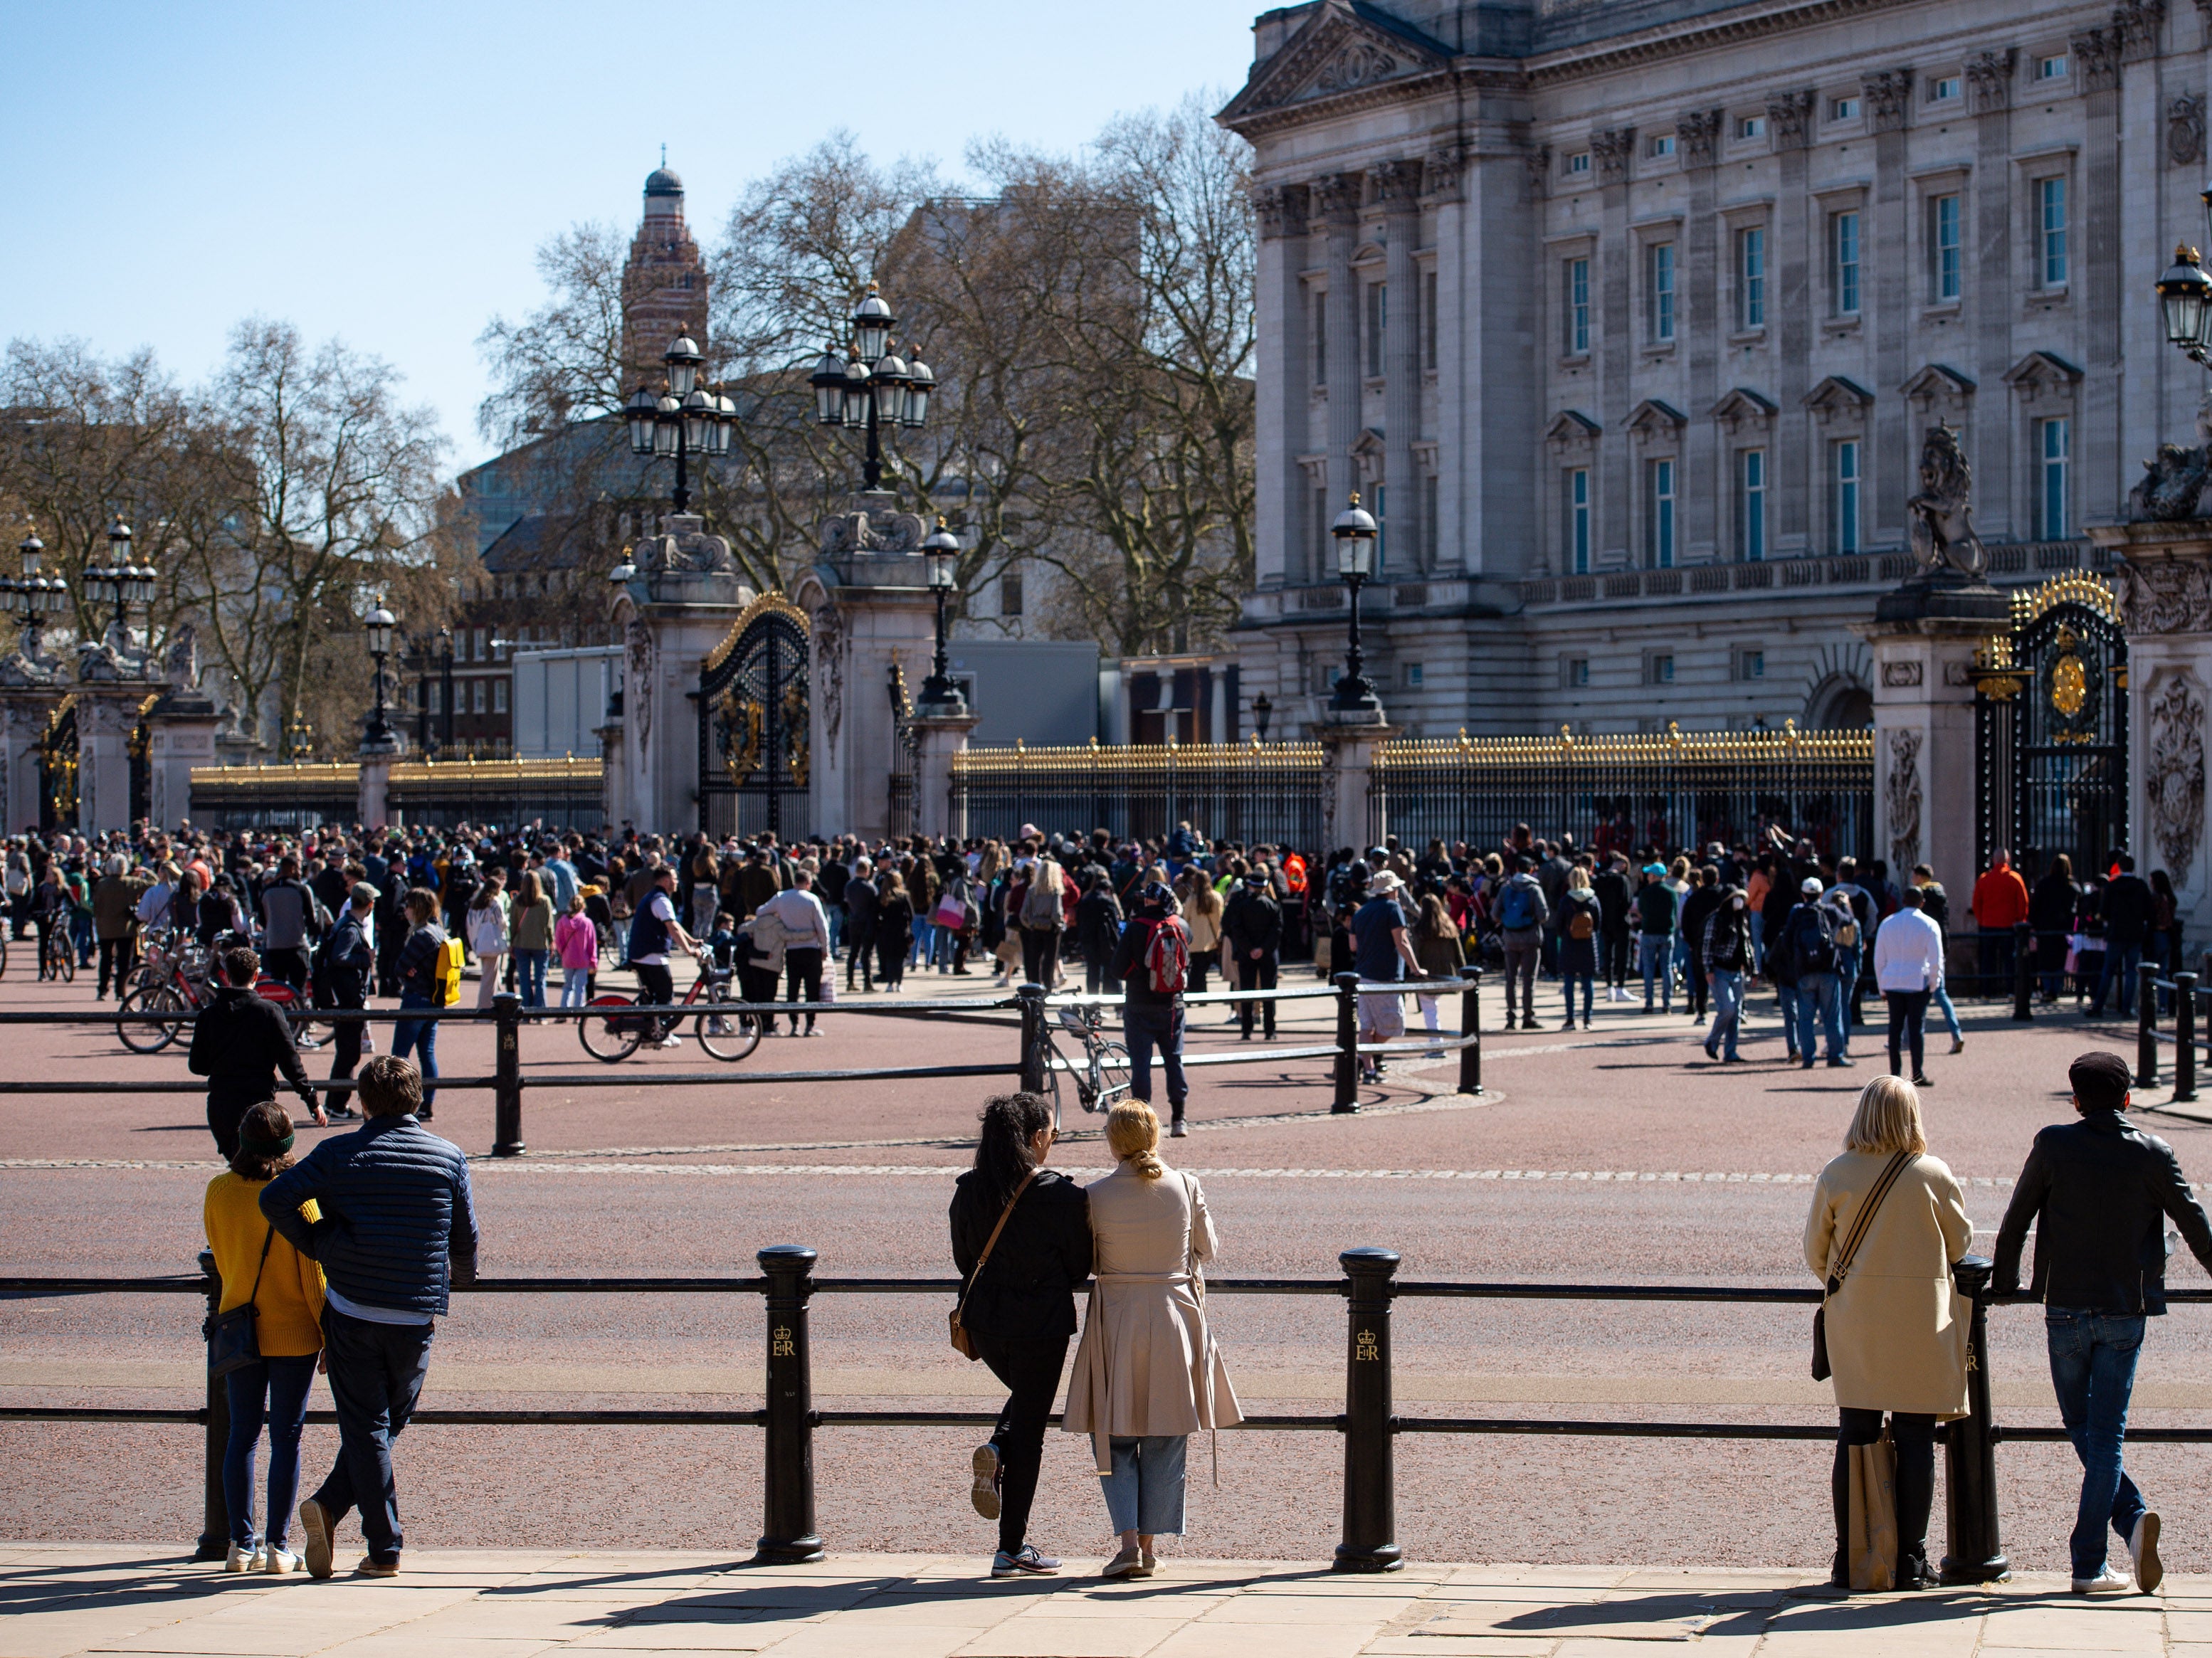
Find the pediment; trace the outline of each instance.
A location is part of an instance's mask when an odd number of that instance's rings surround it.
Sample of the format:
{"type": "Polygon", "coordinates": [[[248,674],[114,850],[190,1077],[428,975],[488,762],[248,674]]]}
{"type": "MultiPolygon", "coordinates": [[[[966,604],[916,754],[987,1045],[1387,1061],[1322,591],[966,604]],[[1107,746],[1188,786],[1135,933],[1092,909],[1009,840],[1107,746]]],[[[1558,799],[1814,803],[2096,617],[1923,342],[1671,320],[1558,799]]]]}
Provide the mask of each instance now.
{"type": "Polygon", "coordinates": [[[1323,0],[1297,33],[1269,58],[1254,67],[1246,86],[1216,117],[1232,130],[1241,130],[1243,124],[1288,107],[1360,94],[1445,68],[1453,54],[1443,44],[1360,0],[1323,0]]]}
{"type": "Polygon", "coordinates": [[[1384,433],[1378,428],[1365,428],[1351,445],[1350,452],[1353,456],[1380,455],[1386,447],[1384,433]]]}
{"type": "Polygon", "coordinates": [[[1939,399],[1961,401],[1972,396],[1977,389],[1977,383],[1971,378],[1944,364],[1932,363],[1924,367],[1905,381],[1899,389],[1903,396],[1917,402],[1930,402],[1939,399]]]}
{"type": "Polygon", "coordinates": [[[1578,410],[1570,410],[1560,413],[1546,429],[1545,435],[1548,442],[1561,446],[1589,444],[1600,435],[1602,428],[1598,422],[1578,410]]]}
{"type": "Polygon", "coordinates": [[[1873,395],[1867,389],[1844,376],[1831,375],[1822,380],[1802,398],[1803,406],[1825,416],[1840,412],[1863,412],[1872,405],[1873,395]]]}
{"type": "Polygon", "coordinates": [[[1766,424],[1778,413],[1778,405],[1763,395],[1747,388],[1738,387],[1731,390],[1713,406],[1711,418],[1733,429],[1743,422],[1766,424]]]}
{"type": "Polygon", "coordinates": [[[2055,390],[2070,386],[2083,379],[2081,369],[2052,353],[2039,349],[2030,352],[2002,376],[2006,384],[2028,398],[2043,390],[2055,390]]]}
{"type": "Polygon", "coordinates": [[[1645,437],[1678,433],[1686,425],[1686,416],[1680,411],[1660,399],[1648,398],[1638,404],[1628,418],[1626,425],[1630,432],[1645,437]]]}

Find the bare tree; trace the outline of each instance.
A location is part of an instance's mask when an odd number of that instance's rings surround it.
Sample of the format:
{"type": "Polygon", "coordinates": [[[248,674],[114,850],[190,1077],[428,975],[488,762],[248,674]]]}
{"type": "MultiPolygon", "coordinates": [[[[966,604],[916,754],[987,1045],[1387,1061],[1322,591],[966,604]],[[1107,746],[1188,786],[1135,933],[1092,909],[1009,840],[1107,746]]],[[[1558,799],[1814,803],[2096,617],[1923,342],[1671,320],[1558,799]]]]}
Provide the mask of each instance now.
{"type": "Polygon", "coordinates": [[[580,223],[554,235],[538,248],[535,264],[550,298],[520,324],[495,315],[476,342],[494,377],[494,389],[479,407],[477,422],[483,438],[509,449],[534,437],[562,430],[574,422],[620,411],[628,391],[623,383],[623,270],[628,247],[617,230],[602,223],[580,223]]]}

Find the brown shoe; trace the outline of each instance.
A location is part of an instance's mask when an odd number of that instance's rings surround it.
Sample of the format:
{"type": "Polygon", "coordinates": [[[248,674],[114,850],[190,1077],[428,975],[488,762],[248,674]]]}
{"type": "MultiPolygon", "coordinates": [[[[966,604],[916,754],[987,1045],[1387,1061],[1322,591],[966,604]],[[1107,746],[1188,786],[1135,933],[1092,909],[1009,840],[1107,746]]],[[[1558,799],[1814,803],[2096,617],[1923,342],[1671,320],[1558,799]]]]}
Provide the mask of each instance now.
{"type": "Polygon", "coordinates": [[[328,1509],[312,1497],[301,1503],[297,1512],[304,1536],[303,1558],[310,1577],[328,1580],[333,1574],[333,1527],[328,1509]]]}
{"type": "Polygon", "coordinates": [[[400,1574],[400,1563],[396,1559],[387,1563],[376,1561],[373,1557],[364,1557],[356,1569],[356,1576],[375,1578],[394,1578],[400,1574]]]}

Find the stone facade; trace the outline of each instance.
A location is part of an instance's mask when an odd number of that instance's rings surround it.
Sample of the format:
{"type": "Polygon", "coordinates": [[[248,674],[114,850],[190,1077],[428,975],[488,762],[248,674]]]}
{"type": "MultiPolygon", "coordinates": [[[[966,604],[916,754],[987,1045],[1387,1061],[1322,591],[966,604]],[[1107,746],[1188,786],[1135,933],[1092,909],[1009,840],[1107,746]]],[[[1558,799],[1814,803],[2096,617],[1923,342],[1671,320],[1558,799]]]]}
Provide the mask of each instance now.
{"type": "Polygon", "coordinates": [[[1268,694],[1285,736],[1311,728],[1343,652],[1344,606],[1327,527],[1354,489],[1383,521],[1382,574],[1364,595],[1370,663],[1392,718],[1421,734],[1585,729],[1869,724],[1873,655],[1852,629],[1911,568],[1905,512],[1926,428],[1948,422],[1975,470],[1975,520],[1999,586],[2109,563],[2082,528],[2119,517],[2141,461],[2191,417],[2203,374],[2164,345],[2151,287],[2176,240],[2199,241],[2209,10],[2138,0],[2112,5],[1831,0],[1714,6],[1705,0],[1320,0],[1261,16],[1250,81],[1219,118],[1255,143],[1260,273],[1258,579],[1232,646],[1243,699],[1268,694]]]}

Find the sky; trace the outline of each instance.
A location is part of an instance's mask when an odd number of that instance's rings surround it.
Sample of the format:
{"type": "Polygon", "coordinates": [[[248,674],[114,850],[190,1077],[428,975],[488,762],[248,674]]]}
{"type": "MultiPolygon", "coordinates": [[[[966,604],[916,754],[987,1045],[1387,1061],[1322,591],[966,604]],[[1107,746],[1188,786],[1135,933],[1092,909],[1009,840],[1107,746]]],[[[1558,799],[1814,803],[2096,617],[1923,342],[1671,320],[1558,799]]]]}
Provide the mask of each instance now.
{"type": "Polygon", "coordinates": [[[643,181],[661,152],[686,183],[689,220],[706,246],[748,179],[844,127],[877,159],[933,156],[957,180],[963,149],[978,137],[1073,150],[1118,112],[1173,105],[1197,89],[1233,90],[1245,78],[1258,0],[1116,0],[1078,5],[996,0],[841,0],[830,4],[711,0],[667,14],[647,5],[374,0],[374,3],[0,0],[0,338],[80,337],[108,355],[146,345],[186,381],[215,367],[233,324],[252,314],[289,319],[313,341],[335,336],[399,367],[409,398],[435,409],[457,468],[486,458],[474,413],[488,386],[475,339],[495,313],[519,319],[543,300],[532,259],[541,240],[580,220],[635,228],[643,181]]]}

